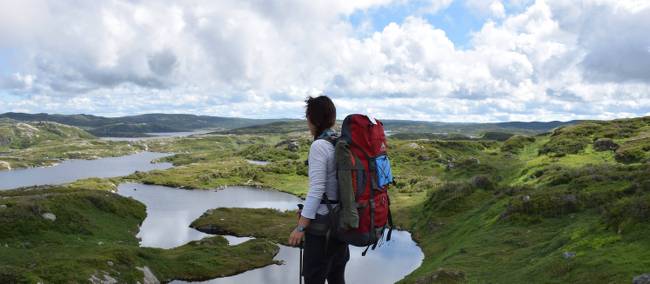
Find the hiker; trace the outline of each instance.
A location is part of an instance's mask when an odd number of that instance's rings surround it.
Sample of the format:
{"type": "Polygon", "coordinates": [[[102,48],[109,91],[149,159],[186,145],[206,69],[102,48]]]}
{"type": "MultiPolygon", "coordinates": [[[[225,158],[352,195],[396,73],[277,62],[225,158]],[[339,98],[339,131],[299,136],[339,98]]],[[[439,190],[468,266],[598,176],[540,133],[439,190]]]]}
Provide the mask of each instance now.
{"type": "Polygon", "coordinates": [[[309,97],[306,101],[306,116],[309,129],[314,139],[310,148],[308,160],[309,189],[305,201],[304,208],[299,211],[299,219],[296,227],[289,236],[289,244],[293,246],[299,246],[304,238],[304,258],[302,268],[302,274],[306,284],[320,284],[326,281],[330,284],[345,283],[344,277],[346,265],[349,259],[349,249],[347,244],[328,234],[319,233],[317,227],[327,224],[329,209],[337,206],[337,184],[335,154],[335,149],[331,139],[335,139],[336,133],[332,130],[336,120],[336,109],[330,98],[326,96],[319,96],[315,98],[309,97]],[[328,200],[323,200],[325,195],[328,200]]]}

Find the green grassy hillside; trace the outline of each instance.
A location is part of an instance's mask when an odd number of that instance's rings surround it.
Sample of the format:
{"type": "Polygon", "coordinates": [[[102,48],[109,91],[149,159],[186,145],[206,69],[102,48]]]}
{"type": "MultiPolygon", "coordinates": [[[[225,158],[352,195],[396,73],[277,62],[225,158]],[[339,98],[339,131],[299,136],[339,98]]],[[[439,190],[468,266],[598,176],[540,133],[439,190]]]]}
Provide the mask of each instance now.
{"type": "Polygon", "coordinates": [[[0,117],[0,170],[37,166],[48,166],[65,159],[91,159],[101,157],[123,155],[143,150],[145,146],[138,143],[117,142],[101,140],[79,128],[58,123],[42,121],[34,122],[21,122],[0,117]]]}
{"type": "Polygon", "coordinates": [[[70,115],[48,114],[44,113],[34,114],[7,112],[9,113],[0,114],[0,118],[7,118],[23,122],[44,121],[51,121],[82,128],[97,136],[104,137],[136,137],[147,136],[147,133],[172,132],[180,132],[191,131],[199,129],[220,129],[220,130],[237,128],[273,122],[278,120],[268,119],[254,119],[208,116],[202,116],[186,114],[158,114],[156,113],[121,117],[104,117],[84,114],[70,115]]]}
{"type": "Polygon", "coordinates": [[[473,168],[455,167],[433,174],[442,180],[439,184],[418,183],[413,187],[426,188],[427,193],[425,201],[407,210],[408,217],[401,216],[400,221],[414,232],[426,255],[424,264],[404,282],[412,283],[435,283],[438,276],[455,276],[444,280],[449,282],[506,283],[631,283],[634,276],[650,272],[650,172],[648,140],[650,117],[606,122],[587,122],[561,128],[548,135],[533,137],[515,136],[503,143],[481,149],[478,153],[463,152],[482,161],[473,168]],[[494,157],[482,159],[486,155],[494,157]]]}
{"type": "Polygon", "coordinates": [[[54,122],[50,122],[44,121],[25,123],[7,119],[0,119],[0,150],[15,149],[24,149],[41,143],[53,141],[61,141],[69,139],[91,139],[95,137],[84,130],[78,128],[54,122]]]}

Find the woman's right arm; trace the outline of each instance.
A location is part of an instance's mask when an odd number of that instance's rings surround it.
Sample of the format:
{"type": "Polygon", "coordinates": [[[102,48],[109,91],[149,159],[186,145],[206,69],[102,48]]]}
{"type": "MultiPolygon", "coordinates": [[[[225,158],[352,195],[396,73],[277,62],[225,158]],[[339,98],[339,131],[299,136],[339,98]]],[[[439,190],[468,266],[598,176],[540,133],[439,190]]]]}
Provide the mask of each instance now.
{"type": "Polygon", "coordinates": [[[326,188],[327,172],[327,151],[326,147],[328,142],[324,140],[316,140],[311,144],[308,161],[309,165],[308,173],[309,177],[309,189],[305,200],[305,204],[301,214],[304,217],[310,219],[315,219],[316,214],[326,188]]]}

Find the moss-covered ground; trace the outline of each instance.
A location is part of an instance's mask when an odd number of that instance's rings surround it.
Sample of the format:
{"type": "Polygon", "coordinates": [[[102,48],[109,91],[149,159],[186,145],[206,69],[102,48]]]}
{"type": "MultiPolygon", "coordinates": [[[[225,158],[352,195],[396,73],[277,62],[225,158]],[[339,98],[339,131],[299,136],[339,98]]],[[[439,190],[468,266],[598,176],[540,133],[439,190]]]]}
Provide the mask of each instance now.
{"type": "Polygon", "coordinates": [[[240,237],[250,237],[267,239],[283,245],[288,245],[288,232],[292,231],[296,224],[297,216],[297,211],[280,211],[273,209],[257,208],[217,208],[208,211],[193,222],[190,226],[202,232],[210,234],[228,235],[232,235],[240,237]]]}

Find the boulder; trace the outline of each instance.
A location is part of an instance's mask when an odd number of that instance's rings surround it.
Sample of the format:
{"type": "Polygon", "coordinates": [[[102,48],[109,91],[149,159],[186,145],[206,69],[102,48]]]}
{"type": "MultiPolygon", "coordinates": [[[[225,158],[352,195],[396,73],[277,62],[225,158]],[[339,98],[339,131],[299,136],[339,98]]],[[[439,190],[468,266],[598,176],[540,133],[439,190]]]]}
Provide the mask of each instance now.
{"type": "Polygon", "coordinates": [[[6,209],[7,207],[8,206],[4,204],[0,204],[0,209],[6,209]]]}
{"type": "Polygon", "coordinates": [[[44,213],[43,212],[42,217],[47,220],[54,221],[56,220],[56,215],[50,212],[46,212],[48,213],[44,213]]]}
{"type": "Polygon", "coordinates": [[[633,279],[633,284],[650,284],[650,273],[646,273],[635,277],[633,279]]]}
{"type": "Polygon", "coordinates": [[[564,259],[571,259],[575,257],[576,255],[576,253],[575,252],[565,251],[562,255],[564,259]]]}
{"type": "Polygon", "coordinates": [[[420,149],[424,148],[422,146],[418,144],[413,142],[413,143],[408,144],[408,147],[414,149],[420,149]]]}
{"type": "Polygon", "coordinates": [[[143,272],[144,276],[143,280],[143,284],[159,284],[160,282],[150,269],[146,266],[142,267],[135,267],[139,270],[143,272]]]}
{"type": "Polygon", "coordinates": [[[0,161],[0,170],[9,170],[13,169],[11,168],[11,164],[8,162],[4,161],[0,161]]]}
{"type": "Polygon", "coordinates": [[[297,152],[299,149],[299,143],[296,141],[291,141],[287,146],[287,150],[293,152],[297,152]]]}

